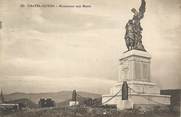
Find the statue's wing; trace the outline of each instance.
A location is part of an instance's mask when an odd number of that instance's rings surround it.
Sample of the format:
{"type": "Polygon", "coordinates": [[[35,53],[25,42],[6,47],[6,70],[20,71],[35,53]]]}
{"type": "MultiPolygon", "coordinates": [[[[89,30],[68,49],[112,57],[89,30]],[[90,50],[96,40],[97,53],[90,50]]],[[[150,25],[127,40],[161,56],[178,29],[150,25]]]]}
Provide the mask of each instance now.
{"type": "Polygon", "coordinates": [[[141,0],[142,2],[141,3],[141,7],[140,5],[139,12],[140,18],[141,20],[144,16],[144,15],[146,8],[146,4],[145,0],[141,0]]]}

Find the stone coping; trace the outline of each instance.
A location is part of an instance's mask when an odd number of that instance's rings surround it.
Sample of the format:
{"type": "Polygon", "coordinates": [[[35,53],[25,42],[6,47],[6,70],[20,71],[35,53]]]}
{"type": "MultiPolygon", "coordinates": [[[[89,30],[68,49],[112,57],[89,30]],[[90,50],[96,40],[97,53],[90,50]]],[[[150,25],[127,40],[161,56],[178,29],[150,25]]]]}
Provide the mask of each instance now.
{"type": "Polygon", "coordinates": [[[121,54],[120,59],[121,60],[128,57],[133,56],[137,56],[151,59],[151,56],[148,52],[136,50],[130,50],[132,51],[128,51],[126,52],[121,54]]]}
{"type": "MultiPolygon", "coordinates": [[[[165,95],[153,94],[140,94],[132,93],[128,95],[131,96],[144,96],[157,97],[165,97],[170,98],[170,96],[169,95],[165,95]]],[[[109,94],[105,95],[102,95],[102,97],[112,97],[114,95],[110,95],[109,94]]],[[[121,95],[117,95],[116,97],[123,96],[121,95]]]]}
{"type": "MultiPolygon", "coordinates": [[[[144,85],[155,86],[157,84],[152,82],[138,81],[127,81],[128,85],[133,85],[131,84],[135,85],[134,84],[140,85],[144,85]]],[[[117,85],[122,85],[123,81],[119,81],[114,85],[119,86],[117,85]]]]}

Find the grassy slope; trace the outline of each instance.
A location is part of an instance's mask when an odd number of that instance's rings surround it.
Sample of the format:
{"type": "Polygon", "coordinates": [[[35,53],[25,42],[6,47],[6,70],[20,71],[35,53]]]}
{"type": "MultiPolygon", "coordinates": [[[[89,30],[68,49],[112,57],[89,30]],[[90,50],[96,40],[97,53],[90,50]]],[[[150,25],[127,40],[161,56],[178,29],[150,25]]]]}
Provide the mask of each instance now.
{"type": "MultiPolygon", "coordinates": [[[[113,112],[110,114],[105,115],[96,113],[97,109],[95,110],[88,111],[84,110],[80,110],[80,111],[76,113],[76,117],[178,117],[173,113],[164,111],[160,112],[149,112],[143,113],[137,112],[133,110],[129,111],[113,112]]],[[[64,108],[56,108],[52,109],[44,109],[36,110],[32,110],[28,112],[19,112],[11,115],[7,115],[3,117],[75,117],[75,115],[74,111],[70,110],[66,110],[66,112],[64,108]]]]}

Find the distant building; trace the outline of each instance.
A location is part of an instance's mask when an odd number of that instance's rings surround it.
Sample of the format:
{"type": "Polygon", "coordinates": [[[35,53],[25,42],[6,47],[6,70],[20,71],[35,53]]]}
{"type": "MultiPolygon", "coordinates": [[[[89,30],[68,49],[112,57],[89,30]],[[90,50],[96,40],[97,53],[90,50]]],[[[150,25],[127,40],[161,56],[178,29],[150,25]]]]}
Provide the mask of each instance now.
{"type": "Polygon", "coordinates": [[[178,116],[180,117],[181,115],[181,89],[172,89],[168,90],[161,90],[160,93],[162,95],[171,95],[170,102],[171,100],[171,106],[170,104],[171,108],[170,109],[174,112],[178,113],[179,115],[178,116]]]}
{"type": "Polygon", "coordinates": [[[0,111],[3,112],[13,112],[19,110],[19,104],[11,103],[7,103],[5,100],[4,95],[2,90],[1,88],[0,99],[0,111]]]}
{"type": "Polygon", "coordinates": [[[1,104],[0,105],[0,111],[3,112],[14,112],[18,110],[19,110],[19,104],[11,104],[3,103],[1,104]]]}

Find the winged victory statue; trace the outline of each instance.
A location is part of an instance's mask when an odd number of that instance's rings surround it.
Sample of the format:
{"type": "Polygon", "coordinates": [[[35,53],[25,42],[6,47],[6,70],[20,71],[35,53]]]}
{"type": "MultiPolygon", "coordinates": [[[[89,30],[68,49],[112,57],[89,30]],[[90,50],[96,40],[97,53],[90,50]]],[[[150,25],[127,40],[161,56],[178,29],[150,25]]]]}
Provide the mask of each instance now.
{"type": "Polygon", "coordinates": [[[126,45],[128,49],[128,51],[135,49],[137,50],[146,51],[142,43],[142,34],[143,28],[141,27],[140,20],[143,19],[146,7],[146,3],[145,0],[141,0],[141,5],[138,12],[135,8],[132,8],[131,10],[134,14],[132,19],[130,19],[126,25],[126,33],[124,38],[126,43],[126,45]]]}

